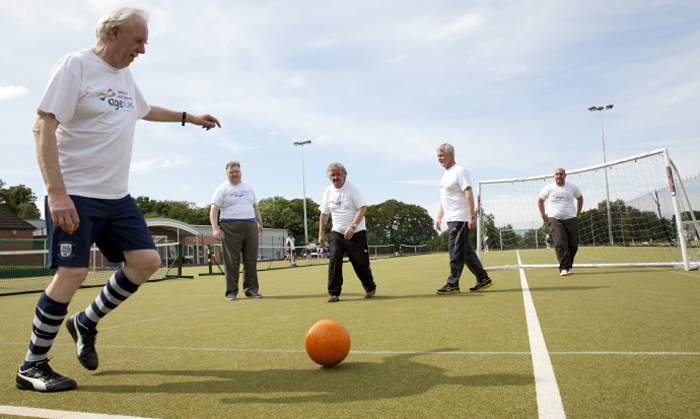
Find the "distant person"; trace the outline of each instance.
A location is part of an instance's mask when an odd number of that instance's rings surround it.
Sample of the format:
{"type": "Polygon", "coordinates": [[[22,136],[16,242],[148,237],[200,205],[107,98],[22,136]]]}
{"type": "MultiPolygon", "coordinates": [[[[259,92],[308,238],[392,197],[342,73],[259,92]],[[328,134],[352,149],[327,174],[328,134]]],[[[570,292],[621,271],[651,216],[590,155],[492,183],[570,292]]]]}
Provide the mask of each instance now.
{"type": "Polygon", "coordinates": [[[214,193],[210,209],[210,219],[214,238],[222,242],[225,270],[226,287],[225,298],[229,300],[236,300],[239,290],[239,272],[242,254],[244,270],[243,289],[246,296],[252,298],[260,298],[257,270],[257,259],[259,247],[259,237],[264,231],[255,193],[251,185],[242,181],[242,173],[240,163],[234,160],[227,163],[226,170],[227,181],[218,186],[214,193]]]}
{"type": "Polygon", "coordinates": [[[485,253],[489,253],[489,239],[488,235],[485,235],[484,238],[483,242],[483,246],[485,253]]]}
{"type": "Polygon", "coordinates": [[[306,261],[310,261],[312,257],[313,253],[316,249],[316,245],[312,242],[309,242],[305,247],[305,257],[306,261]]]}
{"type": "Polygon", "coordinates": [[[469,173],[463,166],[456,164],[454,147],[450,144],[446,143],[439,146],[437,150],[437,158],[439,162],[446,170],[440,182],[440,190],[441,204],[436,221],[436,229],[440,232],[443,216],[448,226],[448,247],[450,271],[446,284],[436,292],[440,295],[461,293],[459,282],[465,264],[476,278],[476,284],[469,290],[473,292],[482,291],[490,287],[494,284],[484,269],[469,239],[469,230],[476,227],[476,219],[473,192],[469,173]]]}
{"type": "Polygon", "coordinates": [[[330,256],[329,255],[328,249],[326,245],[322,245],[324,246],[320,246],[318,251],[317,252],[317,258],[322,259],[326,259],[330,256]]]}
{"type": "Polygon", "coordinates": [[[551,245],[551,238],[549,234],[547,233],[544,240],[545,241],[546,249],[550,249],[551,245]]]}
{"type": "Polygon", "coordinates": [[[544,222],[549,225],[549,230],[552,236],[556,255],[559,262],[560,276],[570,275],[578,248],[579,238],[579,218],[583,203],[583,196],[579,188],[575,185],[566,181],[566,171],[562,168],[557,168],[554,176],[555,182],[545,186],[540,193],[538,199],[538,205],[541,216],[544,222]],[[547,210],[545,213],[545,201],[547,201],[547,210]]]}
{"type": "Polygon", "coordinates": [[[325,247],[326,240],[324,231],[324,227],[330,216],[333,220],[329,243],[328,302],[338,302],[342,291],[343,281],[343,258],[347,255],[365,291],[364,298],[374,298],[376,291],[376,285],[371,271],[364,214],[367,208],[364,198],[357,187],[346,180],[347,172],[343,164],[335,162],[329,165],[326,173],[332,184],[325,189],[320,209],[321,213],[319,228],[319,245],[325,247]]]}
{"type": "Polygon", "coordinates": [[[297,267],[296,260],[296,255],[295,240],[292,231],[288,231],[288,236],[285,241],[285,246],[287,250],[287,254],[289,261],[291,267],[297,267]]]}
{"type": "MultiPolygon", "coordinates": [[[[126,262],[109,280],[93,303],[67,320],[65,325],[76,344],[78,361],[87,369],[94,370],[99,366],[95,344],[97,322],[132,295],[160,266],[160,258],[143,216],[127,189],[136,120],[190,123],[208,130],[220,125],[216,118],[208,114],[196,115],[151,105],[143,97],[127,67],[145,51],[148,35],[147,14],[139,9],[123,8],[104,14],[97,23],[95,46],[66,55],[54,66],[37,112],[38,116],[33,129],[39,165],[47,191],[45,205],[50,267],[57,269],[52,281],[39,299],[35,312],[29,349],[16,377],[16,388],[46,392],[72,390],[78,385],[74,380],[56,373],[49,365],[48,353],[67,314],[72,297],[87,277],[91,246],[93,241],[111,263],[126,262]]],[[[125,349],[122,355],[127,357],[134,352],[125,349]]]]}

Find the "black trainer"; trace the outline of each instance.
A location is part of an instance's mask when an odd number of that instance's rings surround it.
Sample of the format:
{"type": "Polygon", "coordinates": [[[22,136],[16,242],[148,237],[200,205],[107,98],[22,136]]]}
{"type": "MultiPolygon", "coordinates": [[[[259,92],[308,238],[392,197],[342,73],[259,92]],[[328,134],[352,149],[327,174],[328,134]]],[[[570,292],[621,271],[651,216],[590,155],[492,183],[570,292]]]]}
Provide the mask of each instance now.
{"type": "Polygon", "coordinates": [[[21,371],[21,366],[16,377],[16,387],[21,390],[31,390],[41,392],[54,392],[71,390],[77,388],[77,383],[70,378],[61,375],[52,370],[48,363],[48,359],[39,362],[25,371],[21,371]]]}
{"type": "Polygon", "coordinates": [[[375,297],[376,289],[375,290],[367,291],[365,292],[364,297],[364,298],[368,299],[369,298],[373,298],[375,297]]]}
{"type": "Polygon", "coordinates": [[[339,301],[339,296],[335,295],[329,294],[328,300],[326,300],[330,303],[337,302],[339,301]]]}
{"type": "Polygon", "coordinates": [[[88,370],[95,370],[98,366],[98,356],[95,347],[95,341],[97,333],[97,330],[90,331],[78,322],[78,313],[68,318],[66,325],[69,332],[76,344],[77,356],[80,363],[88,370]]]}
{"type": "Polygon", "coordinates": [[[453,294],[461,293],[459,285],[453,285],[449,283],[442,287],[442,288],[438,289],[436,293],[440,295],[453,294]]]}
{"type": "Polygon", "coordinates": [[[493,284],[492,280],[488,277],[487,277],[482,280],[477,280],[477,282],[474,286],[470,288],[470,291],[473,292],[482,291],[492,286],[493,284]]]}

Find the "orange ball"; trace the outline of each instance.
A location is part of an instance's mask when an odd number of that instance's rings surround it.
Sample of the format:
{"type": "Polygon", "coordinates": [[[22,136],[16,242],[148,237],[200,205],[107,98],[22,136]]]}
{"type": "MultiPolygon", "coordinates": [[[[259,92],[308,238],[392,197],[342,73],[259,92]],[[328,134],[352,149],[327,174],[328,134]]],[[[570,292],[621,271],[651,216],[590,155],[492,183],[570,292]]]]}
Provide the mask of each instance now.
{"type": "Polygon", "coordinates": [[[305,344],[306,352],[313,361],[321,365],[329,367],[337,364],[343,361],[350,351],[350,337],[348,332],[343,325],[336,321],[332,320],[321,320],[314,324],[307,333],[305,339],[305,344]]]}

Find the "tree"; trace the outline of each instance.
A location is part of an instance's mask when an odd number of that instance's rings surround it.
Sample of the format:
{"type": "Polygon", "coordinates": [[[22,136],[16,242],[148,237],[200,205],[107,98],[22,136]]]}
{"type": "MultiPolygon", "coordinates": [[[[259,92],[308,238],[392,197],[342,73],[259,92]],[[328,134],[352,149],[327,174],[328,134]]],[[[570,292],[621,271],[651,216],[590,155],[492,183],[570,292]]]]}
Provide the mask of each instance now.
{"type": "MultiPolygon", "coordinates": [[[[258,203],[264,227],[269,228],[283,229],[292,231],[299,244],[305,245],[302,239],[304,236],[304,222],[303,199],[296,199],[288,200],[282,197],[277,196],[263,199],[258,203]]],[[[309,198],[306,199],[307,215],[307,223],[309,238],[310,242],[317,236],[320,219],[319,205],[309,198]]],[[[330,230],[330,222],[326,228],[328,233],[330,230]]]]}
{"type": "Polygon", "coordinates": [[[22,184],[10,187],[6,189],[4,187],[6,183],[0,180],[0,202],[6,209],[20,218],[27,219],[37,219],[41,217],[39,209],[35,204],[37,197],[30,188],[22,184]]]}
{"type": "Polygon", "coordinates": [[[428,251],[432,252],[447,251],[448,249],[448,231],[446,230],[441,233],[432,239],[428,241],[427,246],[428,251]]]}
{"type": "Polygon", "coordinates": [[[197,207],[195,203],[184,201],[171,201],[167,200],[163,201],[153,200],[145,196],[138,196],[135,200],[138,207],[146,218],[169,218],[174,219],[195,225],[205,225],[210,223],[209,218],[209,207],[197,207]]]}
{"type": "Polygon", "coordinates": [[[425,209],[417,205],[407,204],[392,199],[380,204],[368,206],[366,216],[369,244],[393,244],[397,247],[401,244],[425,244],[438,235],[433,227],[433,220],[425,209]]]}

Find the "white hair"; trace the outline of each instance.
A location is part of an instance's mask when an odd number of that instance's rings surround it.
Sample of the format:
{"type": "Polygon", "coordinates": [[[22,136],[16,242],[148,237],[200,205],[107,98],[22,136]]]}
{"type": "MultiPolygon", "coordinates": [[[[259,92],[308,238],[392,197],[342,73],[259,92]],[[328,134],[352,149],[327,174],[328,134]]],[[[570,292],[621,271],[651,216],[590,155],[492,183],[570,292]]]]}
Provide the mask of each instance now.
{"type": "Polygon", "coordinates": [[[96,38],[103,38],[113,26],[123,26],[129,23],[129,22],[133,17],[138,16],[142,17],[148,23],[148,15],[144,10],[135,8],[121,8],[104,14],[99,20],[96,27],[96,38]]]}
{"type": "Polygon", "coordinates": [[[348,177],[347,176],[347,171],[344,166],[344,165],[338,162],[334,162],[329,165],[326,173],[327,177],[330,177],[331,172],[334,168],[340,170],[344,178],[348,177]]]}
{"type": "Polygon", "coordinates": [[[438,146],[437,150],[440,151],[442,151],[448,154],[453,155],[454,155],[454,148],[451,144],[447,143],[445,143],[438,146]]]}

